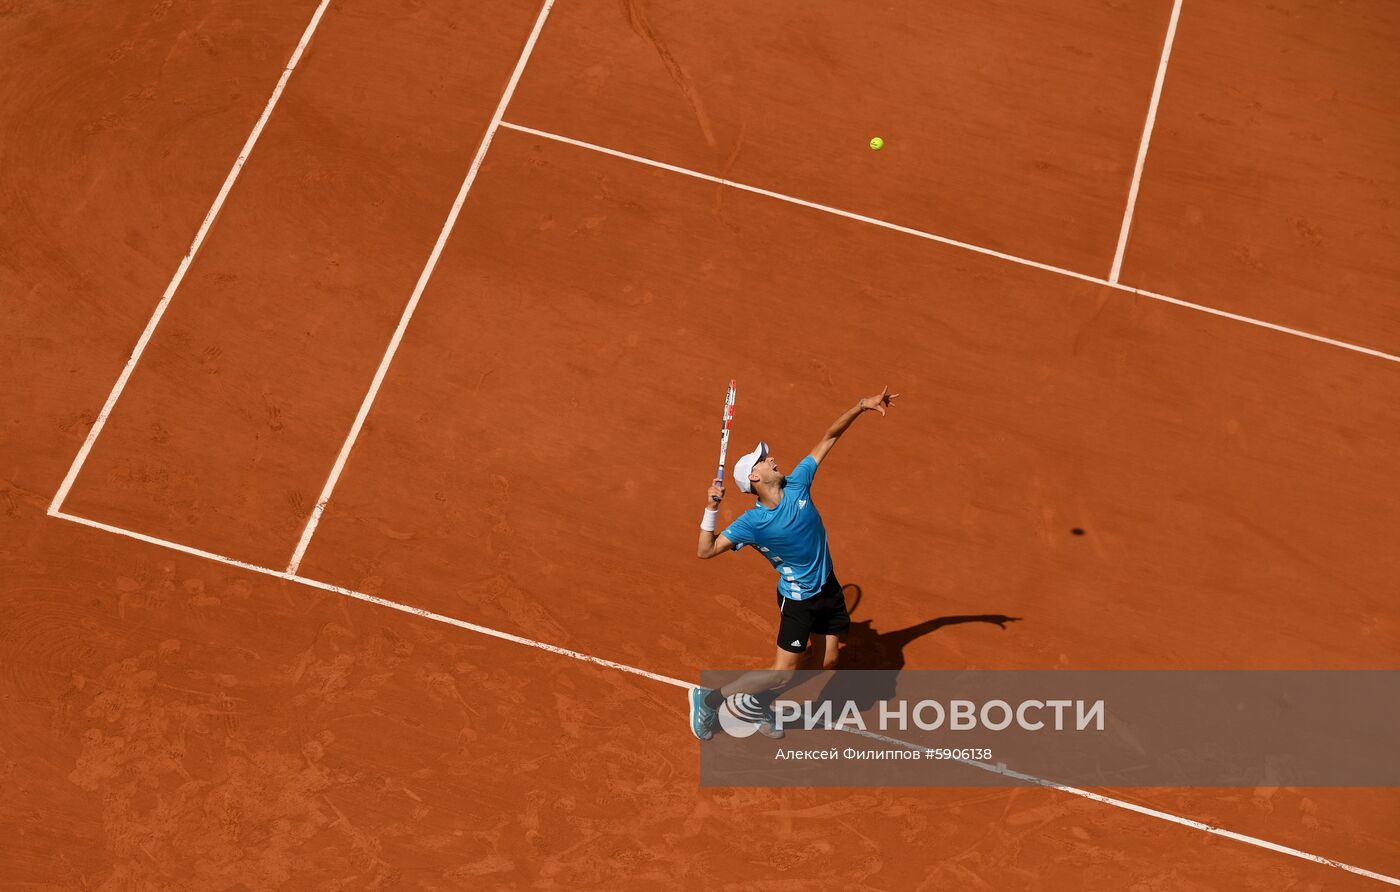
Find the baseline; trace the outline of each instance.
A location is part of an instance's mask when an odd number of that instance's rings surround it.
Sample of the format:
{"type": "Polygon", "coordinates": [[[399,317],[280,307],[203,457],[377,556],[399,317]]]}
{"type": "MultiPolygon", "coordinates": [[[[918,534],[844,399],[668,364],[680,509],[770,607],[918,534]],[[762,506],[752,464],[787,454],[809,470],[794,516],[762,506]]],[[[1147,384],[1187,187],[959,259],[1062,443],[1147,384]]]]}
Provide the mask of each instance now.
{"type": "MultiPolygon", "coordinates": [[[[689,690],[696,686],[679,679],[429,611],[396,601],[298,575],[294,572],[264,567],[63,512],[51,507],[47,513],[53,517],[164,548],[396,610],[455,627],[689,690]]],[[[1145,806],[1008,769],[1004,766],[970,760],[957,760],[966,765],[1140,814],[1373,879],[1400,887],[1400,879],[1346,863],[1145,806]]],[[[909,742],[857,730],[843,729],[849,732],[909,747],[918,747],[909,742]]]]}

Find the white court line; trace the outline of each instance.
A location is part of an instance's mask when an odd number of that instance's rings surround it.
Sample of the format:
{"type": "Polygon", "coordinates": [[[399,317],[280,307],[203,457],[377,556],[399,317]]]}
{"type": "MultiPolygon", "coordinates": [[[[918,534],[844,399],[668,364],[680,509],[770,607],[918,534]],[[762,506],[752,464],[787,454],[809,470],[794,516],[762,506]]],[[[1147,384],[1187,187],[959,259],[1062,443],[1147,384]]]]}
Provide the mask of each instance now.
{"type": "Polygon", "coordinates": [[[1116,250],[1109,277],[1110,283],[1118,282],[1139,189],[1140,182],[1159,105],[1171,51],[1183,0],[1175,0],[1168,27],[1146,118],[1116,250]]]}
{"type": "MultiPolygon", "coordinates": [[[[385,607],[466,630],[686,689],[696,686],[682,680],[450,617],[384,598],[301,576],[291,572],[271,569],[66,513],[50,508],[50,516],[186,554],[385,607]]],[[[1400,879],[1282,845],[1155,809],[1008,769],[1003,766],[969,760],[958,760],[974,767],[1169,822],[1399,886],[1400,879]]],[[[916,744],[864,731],[863,735],[917,749],[916,744]]]]}
{"type": "Polygon", "coordinates": [[[1192,302],[1002,252],[860,214],[711,175],[580,140],[502,120],[502,127],[637,163],[819,211],[1010,262],[1240,322],[1400,364],[1400,356],[1192,302]]]}
{"type": "Polygon", "coordinates": [[[315,31],[330,0],[321,0],[278,81],[262,113],[251,132],[198,230],[194,239],[142,333],[53,499],[50,506],[50,513],[57,512],[61,507],[152,336],[240,173],[281,95],[292,73],[315,31]]]}
{"type": "Polygon", "coordinates": [[[692,688],[691,684],[641,669],[550,644],[522,637],[391,600],[298,575],[288,571],[281,571],[253,564],[196,548],[165,540],[51,509],[48,513],[54,517],[165,548],[261,574],[323,590],[503,640],[685,688],[692,688]]]}
{"type": "Polygon", "coordinates": [[[824,212],[1023,265],[1097,284],[1108,284],[1097,277],[1050,265],[867,216],[689,169],[550,132],[502,120],[503,127],[656,168],[824,212]]]}
{"type": "Polygon", "coordinates": [[[369,413],[406,330],[475,180],[508,105],[555,0],[545,0],[465,178],[383,356],[357,414],[310,515],[288,565],[288,572],[295,573],[302,560],[369,413]]]}
{"type": "MultiPolygon", "coordinates": [[[[1319,864],[1353,873],[1400,887],[1400,879],[1282,845],[1155,809],[1030,775],[1007,768],[1004,764],[995,764],[973,760],[957,759],[960,763],[980,770],[1013,778],[1028,783],[1085,798],[1262,848],[1311,861],[1319,864]]],[[[923,749],[918,744],[862,730],[845,728],[833,728],[829,730],[839,730],[912,749],[923,749]]]]}

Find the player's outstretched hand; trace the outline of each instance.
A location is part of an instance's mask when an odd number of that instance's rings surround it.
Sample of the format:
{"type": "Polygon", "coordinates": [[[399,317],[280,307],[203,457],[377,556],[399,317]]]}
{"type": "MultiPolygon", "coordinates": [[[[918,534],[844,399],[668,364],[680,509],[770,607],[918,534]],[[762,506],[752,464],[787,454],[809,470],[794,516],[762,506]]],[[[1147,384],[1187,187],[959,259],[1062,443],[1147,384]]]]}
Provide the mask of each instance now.
{"type": "Polygon", "coordinates": [[[724,489],[722,480],[716,479],[709,488],[708,493],[709,499],[711,504],[716,506],[721,502],[724,497],[724,489]]]}
{"type": "Polygon", "coordinates": [[[865,398],[860,401],[860,405],[863,410],[874,410],[879,412],[883,417],[886,413],[887,407],[892,406],[892,401],[900,395],[889,393],[888,386],[885,386],[880,395],[865,398]]]}

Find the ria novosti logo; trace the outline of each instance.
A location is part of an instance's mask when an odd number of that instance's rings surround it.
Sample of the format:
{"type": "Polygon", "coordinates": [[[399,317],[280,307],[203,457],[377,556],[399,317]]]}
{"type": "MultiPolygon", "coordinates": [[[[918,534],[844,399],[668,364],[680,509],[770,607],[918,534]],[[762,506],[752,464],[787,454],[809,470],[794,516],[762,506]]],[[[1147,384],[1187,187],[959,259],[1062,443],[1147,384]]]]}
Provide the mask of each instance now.
{"type": "Polygon", "coordinates": [[[767,711],[753,694],[731,694],[718,709],[718,723],[727,735],[743,739],[755,733],[766,719],[778,733],[784,729],[854,731],[951,731],[1004,731],[1010,728],[1026,731],[1104,731],[1106,705],[1104,699],[1028,699],[1013,703],[998,698],[985,701],[954,699],[944,702],[934,699],[881,701],[876,715],[865,715],[856,701],[806,701],[776,700],[767,711]]]}
{"type": "Polygon", "coordinates": [[[725,733],[735,738],[745,738],[755,734],[764,719],[764,709],[752,694],[742,693],[729,696],[718,710],[718,724],[725,733]]]}

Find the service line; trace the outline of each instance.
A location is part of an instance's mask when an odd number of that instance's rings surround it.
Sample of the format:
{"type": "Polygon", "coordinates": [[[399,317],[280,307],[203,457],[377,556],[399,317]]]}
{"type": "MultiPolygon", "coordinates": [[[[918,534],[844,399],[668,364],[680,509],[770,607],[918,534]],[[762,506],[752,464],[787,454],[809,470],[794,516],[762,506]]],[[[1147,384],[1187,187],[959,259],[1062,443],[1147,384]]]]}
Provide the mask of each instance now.
{"type": "MultiPolygon", "coordinates": [[[[48,513],[53,517],[189,555],[388,608],[447,625],[688,690],[696,686],[680,679],[540,641],[494,629],[385,598],[302,576],[290,571],[272,569],[52,509],[48,513]]],[[[1154,818],[1398,886],[1400,879],[1290,847],[1134,803],[1012,770],[1001,764],[994,765],[973,760],[958,760],[971,767],[1000,774],[1031,784],[1059,791],[1146,816],[1154,818]]],[[[916,744],[881,735],[842,728],[852,733],[918,749],[916,744]]]]}
{"type": "Polygon", "coordinates": [[[502,127],[640,164],[785,202],[1006,261],[1224,318],[1390,361],[1400,364],[1400,356],[1196,303],[1010,254],[894,223],[663,162],[531,127],[502,121],[502,127]]]}
{"type": "Polygon", "coordinates": [[[278,81],[262,113],[255,124],[200,226],[194,239],[158,303],[50,504],[49,513],[59,511],[157,327],[208,233],[279,100],[290,77],[317,28],[330,0],[321,0],[278,81]]]}
{"type": "Polygon", "coordinates": [[[366,420],[411,319],[476,178],[516,87],[552,8],[554,0],[545,0],[529,36],[442,228],[388,345],[352,425],[344,441],[322,490],[310,514],[287,567],[289,574],[297,571],[366,420]]]}

